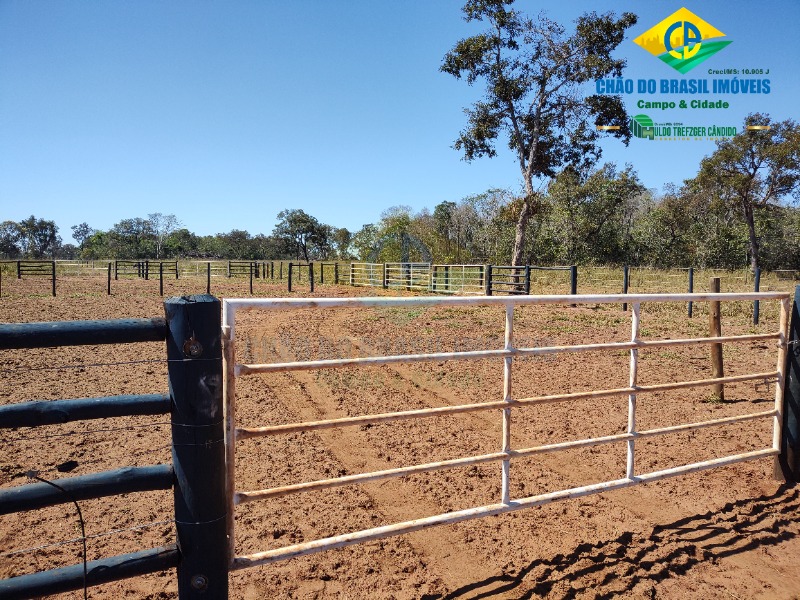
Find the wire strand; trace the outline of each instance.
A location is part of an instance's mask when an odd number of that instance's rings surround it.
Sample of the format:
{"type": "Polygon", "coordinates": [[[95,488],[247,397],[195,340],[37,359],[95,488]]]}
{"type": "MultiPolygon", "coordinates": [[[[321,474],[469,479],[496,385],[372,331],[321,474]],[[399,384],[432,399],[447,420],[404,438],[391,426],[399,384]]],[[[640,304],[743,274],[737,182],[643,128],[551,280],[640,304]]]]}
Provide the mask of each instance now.
{"type": "Polygon", "coordinates": [[[83,537],[78,537],[53,543],[23,549],[0,553],[0,558],[42,550],[76,543],[85,540],[95,539],[132,531],[140,530],[167,524],[173,524],[176,522],[173,518],[168,520],[156,521],[130,527],[111,530],[83,537]]]}

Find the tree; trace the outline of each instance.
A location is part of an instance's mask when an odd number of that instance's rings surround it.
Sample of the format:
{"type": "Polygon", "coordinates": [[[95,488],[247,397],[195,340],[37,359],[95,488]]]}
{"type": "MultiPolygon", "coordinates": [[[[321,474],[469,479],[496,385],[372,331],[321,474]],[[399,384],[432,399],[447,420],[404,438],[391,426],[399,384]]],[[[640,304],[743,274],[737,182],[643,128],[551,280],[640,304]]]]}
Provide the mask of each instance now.
{"type": "Polygon", "coordinates": [[[41,258],[47,256],[54,256],[61,243],[61,239],[58,235],[58,228],[53,220],[38,219],[32,215],[18,224],[20,233],[19,242],[26,257],[41,258]]]}
{"type": "Polygon", "coordinates": [[[466,21],[486,21],[491,27],[483,33],[461,40],[445,55],[441,70],[458,78],[465,76],[470,86],[480,79],[485,81],[486,97],[467,109],[468,125],[461,133],[454,146],[468,162],[483,156],[496,156],[495,143],[502,131],[508,134],[509,146],[518,161],[525,192],[517,217],[512,264],[521,264],[528,222],[539,207],[540,200],[534,189],[534,178],[553,177],[559,167],[570,164],[585,167],[599,159],[597,124],[619,126],[612,134],[628,143],[630,136],[625,108],[619,96],[593,95],[585,96],[583,89],[588,81],[621,76],[626,61],[610,57],[611,53],[624,39],[625,30],[637,22],[636,16],[625,12],[618,20],[614,13],[587,13],[577,19],[575,32],[568,36],[561,25],[541,15],[535,20],[507,8],[514,0],[468,0],[463,9],[466,21]]]}
{"type": "Polygon", "coordinates": [[[774,123],[769,116],[757,113],[748,115],[745,119],[743,132],[729,139],[724,139],[716,142],[717,149],[712,155],[703,159],[698,175],[686,183],[701,193],[707,193],[736,209],[744,220],[748,231],[751,269],[759,268],[761,242],[756,229],[756,213],[791,197],[796,200],[800,192],[800,125],[791,119],[774,123]],[[768,130],[747,130],[748,125],[769,126],[768,130]]]}
{"type": "Polygon", "coordinates": [[[5,258],[17,258],[21,253],[21,249],[19,245],[21,234],[19,224],[13,221],[8,220],[0,223],[0,254],[5,258]]]}
{"type": "Polygon", "coordinates": [[[162,249],[166,238],[181,227],[182,223],[177,218],[174,214],[163,215],[162,213],[153,213],[148,215],[148,219],[152,233],[155,239],[156,258],[161,258],[162,249]]]}
{"type": "Polygon", "coordinates": [[[335,251],[335,257],[340,260],[346,260],[351,258],[350,250],[350,246],[354,235],[346,228],[340,228],[332,227],[329,237],[332,245],[335,251]]]}
{"type": "Polygon", "coordinates": [[[282,210],[278,215],[279,220],[273,231],[274,236],[283,239],[292,246],[296,253],[296,257],[308,261],[313,258],[323,258],[331,250],[328,238],[329,228],[321,224],[317,219],[300,209],[282,210]]]}
{"type": "Polygon", "coordinates": [[[618,263],[624,260],[626,236],[624,231],[626,209],[645,189],[632,167],[628,165],[624,171],[619,172],[613,163],[607,163],[592,172],[581,173],[572,168],[565,169],[553,179],[548,189],[553,205],[553,229],[561,250],[560,260],[573,264],[594,262],[599,264],[618,263]]]}
{"type": "Polygon", "coordinates": [[[72,226],[71,229],[73,233],[72,236],[78,244],[79,248],[83,249],[84,243],[96,232],[85,222],[80,223],[82,224],[72,226]]]}

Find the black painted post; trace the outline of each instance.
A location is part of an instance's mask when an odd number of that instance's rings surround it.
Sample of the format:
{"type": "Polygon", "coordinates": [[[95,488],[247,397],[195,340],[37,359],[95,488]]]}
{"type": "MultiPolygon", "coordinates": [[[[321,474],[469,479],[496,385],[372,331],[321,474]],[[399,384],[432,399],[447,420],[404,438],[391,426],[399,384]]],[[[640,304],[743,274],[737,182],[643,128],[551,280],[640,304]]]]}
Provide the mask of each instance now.
{"type": "Polygon", "coordinates": [[[56,295],[56,262],[53,260],[51,264],[52,268],[52,296],[55,297],[56,295]]]}
{"type": "Polygon", "coordinates": [[[114,261],[114,279],[117,280],[118,280],[118,261],[114,261]]]}
{"type": "Polygon", "coordinates": [[[178,280],[179,278],[179,273],[178,262],[176,259],[175,264],[175,279],[178,280]]]}
{"type": "Polygon", "coordinates": [[[320,264],[320,268],[319,272],[320,276],[320,284],[324,284],[324,272],[325,264],[326,263],[322,262],[320,264]]]}
{"type": "Polygon", "coordinates": [[[149,260],[146,260],[145,263],[145,280],[149,280],[149,260]]]}
{"type": "Polygon", "coordinates": [[[334,263],[334,281],[335,285],[339,285],[339,266],[338,261],[334,263]]]}
{"type": "MultiPolygon", "coordinates": [[[[629,286],[629,266],[624,264],[623,271],[623,294],[628,294],[629,286]]],[[[627,312],[627,303],[623,303],[622,308],[623,312],[627,312]]]]}
{"type": "Polygon", "coordinates": [[[163,262],[159,262],[159,294],[162,298],[163,296],[163,262]]]}
{"type": "Polygon", "coordinates": [[[411,288],[412,282],[412,270],[410,264],[407,263],[403,266],[406,273],[406,287],[407,291],[411,291],[412,287],[411,288]]]}
{"type": "Polygon", "coordinates": [[[108,261],[107,268],[107,295],[111,295],[111,279],[112,263],[108,261]]]}
{"type": "MultiPolygon", "coordinates": [[[[577,295],[577,285],[578,283],[577,266],[573,264],[570,268],[570,295],[577,295]]],[[[574,307],[578,305],[572,304],[571,306],[574,307]]]]}
{"type": "Polygon", "coordinates": [[[314,290],[314,275],[313,262],[309,262],[308,267],[308,271],[310,287],[310,291],[313,292],[314,290]]]}
{"type": "Polygon", "coordinates": [[[279,280],[283,281],[283,261],[280,261],[279,264],[279,280]]]}
{"type": "Polygon", "coordinates": [[[293,266],[291,262],[289,262],[288,265],[288,292],[292,292],[292,270],[293,266]]]}
{"type": "MultiPolygon", "coordinates": [[[[759,300],[755,300],[753,304],[753,324],[758,326],[759,320],[760,304],[759,300]]],[[[754,273],[754,291],[759,292],[760,285],[761,269],[757,267],[754,273]]]]}
{"type": "Polygon", "coordinates": [[[349,282],[350,286],[354,286],[354,273],[353,264],[351,261],[349,268],[349,282]]]}
{"type": "Polygon", "coordinates": [[[17,261],[16,266],[17,264],[17,278],[20,279],[21,279],[21,261],[17,261]]]}
{"type": "Polygon", "coordinates": [[[179,597],[183,600],[228,599],[228,565],[227,514],[230,509],[225,489],[225,457],[222,384],[221,309],[219,300],[209,295],[169,298],[164,304],[168,326],[167,349],[170,396],[172,400],[172,459],[175,476],[174,499],[177,542],[182,558],[177,568],[179,597]]]}
{"type": "Polygon", "coordinates": [[[254,263],[250,261],[249,266],[249,285],[250,295],[253,295],[253,289],[254,267],[254,263]]]}
{"type": "Polygon", "coordinates": [[[227,266],[227,277],[230,278],[231,276],[231,262],[229,259],[227,266]]]}
{"type": "Polygon", "coordinates": [[[800,482],[800,311],[798,305],[800,301],[800,284],[795,290],[789,333],[785,384],[783,400],[783,418],[781,447],[776,466],[776,477],[782,476],[789,482],[800,482]]]}
{"type": "Polygon", "coordinates": [[[207,261],[207,289],[206,294],[210,294],[211,271],[211,263],[207,261]]]}
{"type": "MultiPolygon", "coordinates": [[[[693,293],[694,272],[693,267],[689,267],[688,276],[688,293],[693,293]]],[[[693,313],[693,302],[689,300],[688,305],[688,317],[692,319],[693,313]]]]}
{"type": "Polygon", "coordinates": [[[445,265],[444,269],[445,275],[445,279],[444,283],[445,287],[445,291],[449,291],[450,287],[450,269],[449,265],[445,265]]]}
{"type": "Polygon", "coordinates": [[[485,277],[484,276],[485,290],[485,295],[490,296],[492,295],[492,265],[486,265],[484,273],[485,277]]]}

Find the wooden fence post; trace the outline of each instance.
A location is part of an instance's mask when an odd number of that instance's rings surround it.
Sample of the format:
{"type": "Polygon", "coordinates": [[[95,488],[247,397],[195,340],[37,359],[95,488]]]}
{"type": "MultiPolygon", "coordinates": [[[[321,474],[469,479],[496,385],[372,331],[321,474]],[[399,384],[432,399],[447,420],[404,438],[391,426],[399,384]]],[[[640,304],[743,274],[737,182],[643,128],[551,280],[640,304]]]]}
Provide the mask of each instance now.
{"type": "Polygon", "coordinates": [[[309,276],[310,290],[312,292],[314,292],[314,275],[313,262],[309,262],[308,267],[309,276]]]}
{"type": "Polygon", "coordinates": [[[783,399],[783,417],[781,447],[780,454],[777,461],[782,471],[782,476],[788,481],[793,482],[800,481],[800,311],[798,305],[800,301],[800,286],[796,286],[792,309],[788,341],[788,349],[785,366],[786,375],[783,399]]]}
{"type": "MultiPolygon", "coordinates": [[[[755,300],[753,304],[753,324],[758,325],[759,321],[760,303],[758,300],[755,300]]],[[[761,269],[757,267],[754,273],[754,291],[759,293],[760,285],[761,269]]]]}
{"type": "MultiPolygon", "coordinates": [[[[623,270],[623,289],[622,294],[628,294],[629,286],[629,265],[624,265],[623,270]]],[[[623,303],[622,308],[623,312],[627,312],[627,303],[623,303]]]]}
{"type": "Polygon", "coordinates": [[[293,266],[291,262],[289,262],[288,265],[288,292],[292,292],[292,276],[293,266]]]}
{"type": "Polygon", "coordinates": [[[339,266],[338,261],[334,263],[334,282],[337,286],[339,283],[339,266]]]}
{"type": "Polygon", "coordinates": [[[17,260],[19,261],[16,261],[17,271],[17,278],[20,279],[21,279],[21,261],[17,260]]]}
{"type": "Polygon", "coordinates": [[[179,596],[182,600],[216,598],[228,599],[228,566],[227,513],[231,510],[225,490],[225,456],[222,387],[221,310],[220,301],[209,295],[169,298],[164,304],[167,323],[167,351],[170,395],[172,400],[172,456],[175,480],[174,499],[177,542],[182,558],[177,568],[179,596]]]}
{"type": "MultiPolygon", "coordinates": [[[[693,294],[694,288],[694,284],[693,286],[694,278],[694,271],[693,267],[689,267],[688,280],[688,292],[693,294]]],[[[693,313],[693,302],[689,300],[688,305],[688,317],[692,319],[693,313]]]]}
{"type": "MultiPolygon", "coordinates": [[[[709,303],[709,337],[721,337],[721,312],[720,301],[716,300],[709,303]]],[[[711,344],[712,378],[719,378],[724,377],[723,352],[722,344],[711,344]]],[[[724,401],[724,384],[716,384],[712,386],[712,392],[719,401],[724,401]]],[[[720,278],[712,277],[710,283],[710,293],[720,293],[720,278]]]]}
{"type": "Polygon", "coordinates": [[[492,266],[493,265],[489,264],[485,266],[484,274],[485,296],[492,296],[492,266]]]}

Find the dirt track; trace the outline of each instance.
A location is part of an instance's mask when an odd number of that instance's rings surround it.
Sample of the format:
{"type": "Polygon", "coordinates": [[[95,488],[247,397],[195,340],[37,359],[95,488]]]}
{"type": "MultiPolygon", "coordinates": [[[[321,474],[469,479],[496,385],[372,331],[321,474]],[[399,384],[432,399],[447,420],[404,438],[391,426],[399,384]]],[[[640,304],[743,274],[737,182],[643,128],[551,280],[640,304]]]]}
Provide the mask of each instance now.
{"type": "MultiPolygon", "coordinates": [[[[235,573],[231,577],[232,598],[599,598],[619,595],[648,598],[796,598],[800,592],[797,490],[772,481],[772,460],[761,460],[633,488],[430,530],[235,573]]],[[[238,383],[238,421],[249,426],[502,399],[502,360],[461,362],[432,363],[244,377],[238,383]]],[[[252,489],[498,451],[500,440],[500,413],[488,412],[241,441],[237,448],[237,489],[252,489]]],[[[243,505],[237,509],[237,553],[244,553],[499,501],[500,465],[491,464],[424,474],[243,505]]],[[[340,353],[360,354],[498,347],[502,342],[502,311],[495,309],[460,310],[443,308],[265,315],[250,312],[242,322],[237,349],[240,361],[319,357],[340,353]]],[[[166,391],[166,372],[160,343],[143,346],[0,352],[1,402],[166,391]],[[92,363],[154,361],[95,368],[92,363]],[[80,364],[84,366],[60,370],[43,368],[80,364]]],[[[125,465],[153,464],[170,460],[165,418],[139,418],[29,430],[1,431],[0,485],[7,487],[24,483],[23,472],[36,467],[44,477],[60,477],[56,466],[70,459],[79,462],[71,476],[125,465]]],[[[77,283],[56,299],[22,293],[0,300],[0,319],[9,321],[155,316],[163,312],[151,282],[123,282],[110,298],[77,283]]],[[[89,535],[155,522],[159,525],[89,540],[90,559],[159,545],[172,539],[171,494],[156,492],[82,503],[89,535]]],[[[518,448],[623,431],[627,420],[625,398],[514,409],[511,446],[518,448]]],[[[512,461],[513,498],[624,476],[625,446],[620,443],[512,461]]],[[[594,354],[515,360],[513,390],[516,397],[627,385],[627,354],[594,354]]],[[[637,471],[645,472],[769,445],[769,423],[760,421],[637,441],[637,471]]],[[[616,306],[516,310],[515,334],[532,343],[585,343],[625,340],[630,334],[630,319],[616,306]]],[[[706,389],[642,396],[638,424],[642,429],[769,409],[775,389],[751,384],[728,386],[726,404],[710,401],[706,389]]],[[[20,550],[77,537],[74,510],[66,506],[0,518],[0,552],[20,550]]],[[[641,352],[640,385],[709,376],[707,348],[641,352]]],[[[0,557],[0,577],[79,562],[80,543],[0,557]]],[[[651,338],[704,335],[706,324],[702,311],[690,322],[679,307],[643,312],[642,331],[651,338]]],[[[174,598],[174,573],[164,573],[93,588],[91,598],[174,598]]],[[[726,368],[729,374],[774,370],[775,351],[771,342],[726,348],[726,368]]],[[[745,308],[726,313],[724,333],[749,333],[745,308]]],[[[763,306],[759,333],[776,329],[775,311],[763,306]]],[[[238,296],[247,291],[241,281],[215,289],[220,295],[238,296]]],[[[348,294],[349,288],[323,286],[316,296],[348,294]]],[[[278,296],[283,290],[259,282],[258,293],[278,296]]]]}

